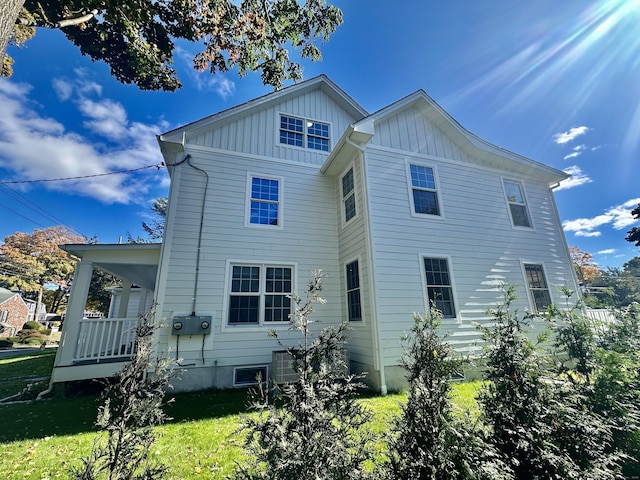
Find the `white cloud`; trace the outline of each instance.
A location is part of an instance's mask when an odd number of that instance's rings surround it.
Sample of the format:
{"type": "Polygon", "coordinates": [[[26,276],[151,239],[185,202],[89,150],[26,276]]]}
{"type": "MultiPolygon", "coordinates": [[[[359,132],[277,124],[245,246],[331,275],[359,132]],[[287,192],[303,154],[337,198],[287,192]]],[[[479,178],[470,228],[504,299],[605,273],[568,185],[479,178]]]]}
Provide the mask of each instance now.
{"type": "Polygon", "coordinates": [[[640,198],[635,198],[627,201],[620,205],[609,208],[605,213],[591,218],[581,218],[573,220],[568,220],[563,222],[563,228],[565,232],[574,232],[575,236],[586,237],[596,237],[601,235],[600,227],[608,225],[617,230],[625,228],[635,223],[636,221],[631,212],[640,202],[640,198]]]}
{"type": "Polygon", "coordinates": [[[565,144],[586,133],[591,129],[585,126],[581,126],[579,127],[574,127],[567,131],[561,133],[557,133],[553,135],[554,142],[558,144],[565,144]]]}
{"type": "Polygon", "coordinates": [[[606,249],[598,251],[597,254],[603,255],[607,255],[612,254],[616,252],[616,249],[612,248],[608,249],[606,249]]]}
{"type": "Polygon", "coordinates": [[[225,100],[234,94],[236,88],[234,82],[226,77],[221,73],[213,74],[207,71],[201,72],[194,69],[193,64],[194,55],[183,48],[177,47],[174,50],[175,57],[181,60],[186,66],[185,73],[194,83],[197,89],[203,91],[215,91],[219,96],[225,100]]]}
{"type": "MultiPolygon", "coordinates": [[[[31,86],[8,81],[0,82],[0,104],[4,113],[0,116],[0,167],[13,174],[4,180],[35,180],[96,175],[123,170],[133,169],[153,164],[159,164],[162,160],[155,135],[168,128],[168,124],[148,125],[129,121],[122,105],[111,100],[88,98],[101,92],[99,85],[77,78],[72,81],[55,81],[54,86],[60,98],[67,99],[78,110],[77,114],[92,135],[88,136],[69,130],[57,120],[42,115],[32,107],[28,96],[31,86]],[[96,142],[95,134],[102,135],[104,142],[96,142]]],[[[149,189],[163,181],[166,173],[149,170],[138,176],[122,174],[42,184],[45,188],[65,192],[72,191],[77,194],[95,198],[105,203],[127,203],[144,200],[144,195],[149,189]],[[152,174],[157,177],[150,181],[152,174]]]]}
{"type": "Polygon", "coordinates": [[[555,189],[555,191],[565,190],[579,186],[588,183],[592,182],[592,180],[587,174],[583,172],[581,168],[575,165],[565,168],[564,172],[572,176],[567,179],[560,182],[560,186],[555,189]]]}
{"type": "Polygon", "coordinates": [[[569,158],[574,158],[580,156],[582,152],[574,152],[572,153],[567,155],[563,157],[564,160],[571,159],[569,158]]]}

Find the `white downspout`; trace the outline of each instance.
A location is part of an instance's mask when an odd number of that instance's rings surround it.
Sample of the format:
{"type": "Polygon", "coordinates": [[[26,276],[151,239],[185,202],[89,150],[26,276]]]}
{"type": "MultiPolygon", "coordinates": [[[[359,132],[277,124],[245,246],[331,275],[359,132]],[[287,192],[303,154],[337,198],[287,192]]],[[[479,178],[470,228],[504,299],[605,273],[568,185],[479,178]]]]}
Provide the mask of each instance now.
{"type": "Polygon", "coordinates": [[[346,142],[360,151],[362,155],[362,159],[361,163],[364,180],[364,184],[362,190],[365,197],[364,202],[367,213],[363,215],[365,224],[367,249],[369,253],[368,258],[368,264],[370,273],[369,277],[369,281],[372,300],[371,304],[372,314],[372,330],[373,342],[375,350],[374,363],[374,368],[377,368],[379,372],[380,392],[383,396],[387,394],[385,367],[383,361],[380,340],[377,310],[377,298],[375,286],[375,277],[373,261],[373,242],[370,222],[369,219],[370,206],[369,201],[367,176],[366,171],[366,162],[364,161],[365,153],[365,148],[353,142],[349,137],[345,137],[346,142]]]}

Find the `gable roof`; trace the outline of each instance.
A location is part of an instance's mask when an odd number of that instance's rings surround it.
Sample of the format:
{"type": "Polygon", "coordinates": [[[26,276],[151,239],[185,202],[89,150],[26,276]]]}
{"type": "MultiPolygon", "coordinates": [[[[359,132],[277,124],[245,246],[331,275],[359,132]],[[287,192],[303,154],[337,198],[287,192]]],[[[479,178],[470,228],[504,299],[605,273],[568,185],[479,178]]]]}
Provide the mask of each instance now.
{"type": "Polygon", "coordinates": [[[172,130],[157,136],[157,140],[167,164],[172,164],[175,159],[175,155],[183,150],[186,135],[195,133],[210,128],[212,124],[230,121],[257,107],[265,107],[271,104],[284,101],[288,98],[298,96],[313,90],[320,90],[326,94],[349,113],[353,118],[363,118],[369,115],[367,111],[325,75],[321,74],[310,79],[248,101],[244,103],[216,113],[172,130]]]}
{"type": "Polygon", "coordinates": [[[0,287],[0,304],[1,304],[7,301],[16,295],[18,295],[18,293],[10,291],[10,290],[0,287]]]}
{"type": "Polygon", "coordinates": [[[502,168],[509,166],[512,170],[530,174],[534,172],[546,178],[551,186],[569,177],[567,173],[495,145],[477,136],[463,127],[423,90],[419,90],[375,112],[352,125],[344,134],[322,167],[322,171],[331,174],[342,168],[339,159],[343,150],[347,157],[357,148],[365,145],[375,133],[375,124],[381,122],[405,109],[414,107],[462,148],[475,157],[502,168]]]}

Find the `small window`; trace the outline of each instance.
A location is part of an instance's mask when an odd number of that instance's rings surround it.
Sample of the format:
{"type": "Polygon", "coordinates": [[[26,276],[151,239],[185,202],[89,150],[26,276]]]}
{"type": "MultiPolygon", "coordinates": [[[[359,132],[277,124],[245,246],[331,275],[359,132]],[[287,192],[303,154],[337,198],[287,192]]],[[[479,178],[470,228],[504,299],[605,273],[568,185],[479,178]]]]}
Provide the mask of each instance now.
{"type": "Polygon", "coordinates": [[[249,190],[249,224],[267,226],[280,226],[280,183],[278,179],[253,176],[251,176],[249,190]]]}
{"type": "Polygon", "coordinates": [[[291,309],[291,301],[289,297],[293,291],[293,267],[270,266],[264,265],[231,265],[230,292],[228,310],[228,325],[253,325],[270,324],[278,322],[288,322],[291,309]]]}
{"type": "Polygon", "coordinates": [[[267,366],[263,365],[261,366],[257,366],[237,368],[234,369],[234,379],[233,386],[245,386],[256,385],[260,382],[267,382],[267,366]]]}
{"type": "Polygon", "coordinates": [[[513,225],[519,227],[531,227],[531,223],[523,191],[523,186],[518,182],[513,182],[504,180],[504,186],[505,192],[509,206],[513,225]]]}
{"type": "Polygon", "coordinates": [[[424,264],[426,280],[427,294],[429,302],[429,308],[435,304],[436,308],[440,311],[445,318],[454,318],[456,315],[451,277],[449,270],[447,259],[424,257],[424,264]]]}
{"type": "Polygon", "coordinates": [[[540,312],[552,305],[550,294],[544,273],[542,265],[536,264],[524,264],[527,283],[530,295],[536,311],[540,312]]]}
{"type": "Polygon", "coordinates": [[[344,215],[345,223],[352,219],[356,214],[356,206],[355,195],[354,178],[353,167],[342,177],[342,195],[344,207],[344,215]]]}
{"type": "Polygon", "coordinates": [[[362,321],[362,312],[360,290],[359,267],[357,260],[346,265],[346,284],[348,313],[348,320],[351,322],[362,321]]]}
{"type": "Polygon", "coordinates": [[[280,143],[289,145],[327,152],[329,151],[330,143],[329,125],[325,123],[284,115],[280,115],[280,143]]]}
{"type": "Polygon", "coordinates": [[[413,209],[416,214],[440,216],[440,211],[435,180],[434,169],[426,166],[410,164],[410,178],[412,189],[412,193],[413,209]]]}

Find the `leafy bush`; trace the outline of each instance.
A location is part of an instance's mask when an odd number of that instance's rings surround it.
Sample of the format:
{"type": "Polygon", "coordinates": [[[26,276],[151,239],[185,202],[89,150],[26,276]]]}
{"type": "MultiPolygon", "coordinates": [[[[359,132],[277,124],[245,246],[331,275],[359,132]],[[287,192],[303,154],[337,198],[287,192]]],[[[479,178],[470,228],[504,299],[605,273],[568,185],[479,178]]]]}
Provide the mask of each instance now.
{"type": "MultiPolygon", "coordinates": [[[[248,455],[247,464],[238,466],[233,478],[240,480],[321,479],[350,479],[365,478],[364,463],[373,459],[364,427],[372,416],[356,399],[359,376],[344,376],[345,365],[341,351],[346,341],[346,325],[324,328],[315,340],[310,339],[309,324],[314,302],[324,302],[319,296],[322,286],[322,273],[316,272],[310,282],[306,304],[297,296],[291,296],[296,309],[291,315],[291,328],[303,333],[303,342],[295,349],[284,347],[294,359],[294,367],[299,380],[270,391],[276,395],[276,402],[271,401],[268,389],[262,388],[257,393],[253,406],[258,411],[258,415],[245,418],[244,425],[248,455]]],[[[269,334],[278,339],[274,331],[269,334]]]]}
{"type": "Polygon", "coordinates": [[[43,327],[39,322],[35,321],[26,321],[22,328],[24,330],[34,330],[38,331],[42,329],[43,329],[43,327]]]}
{"type": "Polygon", "coordinates": [[[0,348],[9,348],[13,346],[14,344],[13,340],[11,338],[7,337],[8,338],[0,338],[0,348]]]}

